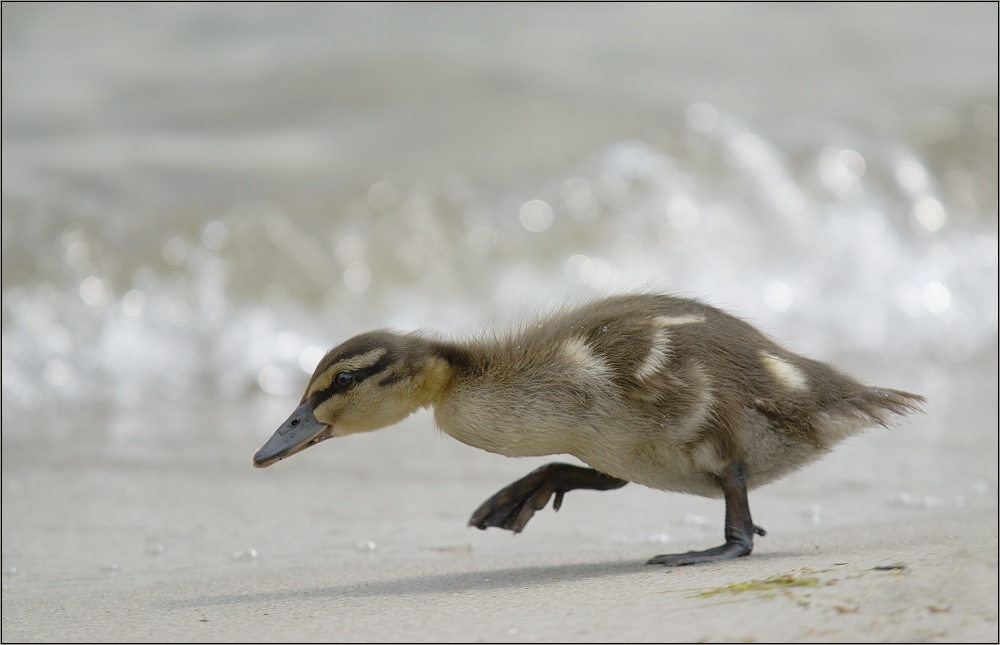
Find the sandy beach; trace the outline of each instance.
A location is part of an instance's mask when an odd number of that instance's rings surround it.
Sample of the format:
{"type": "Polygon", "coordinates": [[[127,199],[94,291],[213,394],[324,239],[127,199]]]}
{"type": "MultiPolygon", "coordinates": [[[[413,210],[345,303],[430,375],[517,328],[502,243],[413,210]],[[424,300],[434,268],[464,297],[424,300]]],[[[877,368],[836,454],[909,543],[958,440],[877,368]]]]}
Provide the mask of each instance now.
{"type": "Polygon", "coordinates": [[[4,641],[57,641],[514,642],[705,642],[812,642],[995,642],[997,637],[997,513],[985,511],[857,529],[804,532],[774,538],[752,558],[726,564],[668,570],[644,566],[649,547],[617,547],[598,552],[481,554],[464,544],[428,548],[412,557],[359,557],[347,562],[266,561],[189,567],[184,571],[117,572],[74,582],[53,580],[43,585],[8,581],[4,596],[4,641]],[[773,589],[757,583],[778,577],[784,583],[773,589]],[[746,582],[750,590],[726,591],[746,582]]]}
{"type": "MultiPolygon", "coordinates": [[[[941,446],[936,464],[864,463],[903,444],[925,441],[926,418],[890,431],[871,431],[796,476],[750,494],[754,518],[768,530],[750,557],[726,563],[667,569],[643,564],[653,554],[707,547],[722,539],[722,502],[628,486],[620,491],[571,493],[558,513],[543,509],[521,535],[465,528],[468,514],[484,497],[545,459],[506,459],[471,449],[436,433],[424,414],[386,431],[329,442],[262,472],[251,468],[250,457],[264,430],[250,425],[256,414],[222,416],[204,411],[202,424],[231,423],[237,436],[199,440],[192,428],[170,446],[150,445],[121,426],[108,454],[68,454],[53,440],[46,448],[6,441],[3,453],[3,641],[17,641],[640,641],[809,641],[988,642],[997,640],[997,512],[995,443],[983,451],[960,440],[941,446]]],[[[273,401],[255,412],[264,418],[279,412],[273,401]]]]}

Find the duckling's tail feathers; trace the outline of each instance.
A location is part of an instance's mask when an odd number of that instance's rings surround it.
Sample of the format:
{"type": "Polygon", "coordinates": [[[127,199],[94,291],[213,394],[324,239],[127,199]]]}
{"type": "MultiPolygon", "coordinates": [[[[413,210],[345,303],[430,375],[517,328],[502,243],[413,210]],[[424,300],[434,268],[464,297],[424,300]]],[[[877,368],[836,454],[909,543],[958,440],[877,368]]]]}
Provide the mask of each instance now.
{"type": "Polygon", "coordinates": [[[922,396],[898,390],[873,387],[868,387],[834,404],[828,412],[847,418],[853,418],[869,423],[887,426],[890,420],[890,413],[901,416],[911,413],[922,411],[922,406],[927,400],[922,396]]]}

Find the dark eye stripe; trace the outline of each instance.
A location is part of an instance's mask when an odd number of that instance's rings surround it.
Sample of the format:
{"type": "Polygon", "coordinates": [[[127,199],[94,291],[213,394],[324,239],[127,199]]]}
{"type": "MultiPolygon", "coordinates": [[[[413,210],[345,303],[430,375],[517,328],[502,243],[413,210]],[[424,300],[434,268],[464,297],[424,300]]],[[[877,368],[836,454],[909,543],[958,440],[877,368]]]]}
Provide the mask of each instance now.
{"type": "MultiPolygon", "coordinates": [[[[366,368],[353,369],[349,371],[353,378],[352,385],[359,383],[371,376],[379,373],[385,370],[389,365],[395,361],[395,357],[392,353],[387,351],[372,365],[366,368]]],[[[312,394],[309,398],[310,404],[314,409],[324,401],[336,394],[344,391],[348,389],[336,384],[336,378],[334,378],[332,383],[327,387],[312,394]]]]}

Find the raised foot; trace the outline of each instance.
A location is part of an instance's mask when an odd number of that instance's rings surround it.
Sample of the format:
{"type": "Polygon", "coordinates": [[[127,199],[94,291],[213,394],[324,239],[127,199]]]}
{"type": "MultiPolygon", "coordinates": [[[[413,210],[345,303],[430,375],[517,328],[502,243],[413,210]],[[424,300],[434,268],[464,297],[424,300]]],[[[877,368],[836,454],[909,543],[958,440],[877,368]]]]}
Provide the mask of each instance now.
{"type": "Polygon", "coordinates": [[[506,486],[483,503],[475,510],[469,521],[469,525],[484,530],[489,527],[501,528],[518,533],[522,531],[535,512],[545,507],[554,492],[556,496],[553,508],[558,511],[561,505],[564,492],[555,490],[551,483],[543,480],[539,481],[529,476],[506,486]]]}
{"type": "Polygon", "coordinates": [[[535,512],[545,507],[551,497],[555,495],[553,506],[557,512],[561,506],[565,492],[580,488],[596,490],[607,490],[624,486],[627,482],[609,476],[592,469],[557,463],[551,463],[543,466],[505,487],[489,498],[476,509],[469,520],[469,525],[484,530],[489,527],[501,528],[518,533],[522,531],[535,512]]]}
{"type": "Polygon", "coordinates": [[[731,542],[721,546],[702,551],[692,551],[680,554],[666,554],[658,555],[649,560],[646,564],[658,564],[671,567],[727,560],[749,555],[752,550],[752,544],[731,542]]]}

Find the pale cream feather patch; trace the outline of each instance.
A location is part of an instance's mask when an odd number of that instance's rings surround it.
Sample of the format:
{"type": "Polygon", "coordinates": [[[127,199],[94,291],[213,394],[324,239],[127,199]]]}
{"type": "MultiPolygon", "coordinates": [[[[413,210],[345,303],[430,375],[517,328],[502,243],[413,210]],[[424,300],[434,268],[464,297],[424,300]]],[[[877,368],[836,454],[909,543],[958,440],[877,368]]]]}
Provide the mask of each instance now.
{"type": "Polygon", "coordinates": [[[656,316],[653,321],[657,326],[666,327],[702,323],[707,320],[703,314],[689,314],[678,316],[656,316]]]}
{"type": "Polygon", "coordinates": [[[649,352],[635,373],[637,378],[641,380],[653,375],[664,367],[670,357],[670,337],[667,331],[663,329],[658,329],[653,334],[653,341],[649,352]]]}
{"type": "Polygon", "coordinates": [[[606,379],[610,377],[611,370],[606,360],[594,354],[590,347],[582,337],[573,337],[564,342],[562,349],[564,355],[586,375],[591,378],[606,379]]]}
{"type": "Polygon", "coordinates": [[[768,371],[777,382],[790,389],[801,390],[808,390],[808,383],[806,375],[796,366],[789,361],[765,352],[761,352],[760,356],[764,365],[768,371]]]}

